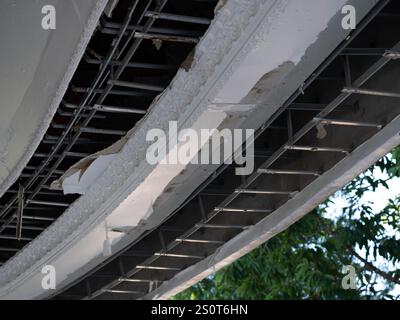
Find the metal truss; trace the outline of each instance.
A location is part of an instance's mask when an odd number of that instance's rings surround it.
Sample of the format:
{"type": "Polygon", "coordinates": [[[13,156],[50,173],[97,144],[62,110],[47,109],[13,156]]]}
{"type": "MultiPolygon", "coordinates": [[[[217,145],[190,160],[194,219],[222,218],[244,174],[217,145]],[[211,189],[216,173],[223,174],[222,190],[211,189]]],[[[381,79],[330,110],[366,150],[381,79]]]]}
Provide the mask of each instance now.
{"type": "Polygon", "coordinates": [[[103,17],[97,31],[93,37],[73,80],[82,83],[91,83],[82,85],[71,84],[43,140],[17,182],[0,198],[0,265],[5,262],[47,227],[67,208],[76,200],[78,196],[64,196],[61,192],[49,190],[49,181],[60,177],[69,166],[83,158],[110,145],[126,133],[146,113],[146,109],[157,94],[163,91],[171,80],[185,58],[207,29],[212,17],[215,1],[202,3],[192,0],[194,6],[197,2],[202,10],[199,17],[162,11],[168,7],[168,0],[151,1],[145,0],[132,0],[127,8],[127,2],[121,2],[117,7],[116,18],[112,20],[103,17]],[[152,41],[173,44],[173,52],[180,60],[170,64],[163,64],[162,49],[155,53],[153,61],[147,61],[140,51],[153,46],[152,41]],[[145,73],[163,74],[164,84],[155,83],[159,77],[137,76],[139,81],[126,81],[127,75],[131,78],[145,73]],[[128,105],[141,105],[137,108],[126,107],[115,99],[132,99],[128,105]],[[17,212],[23,201],[23,214],[20,219],[17,212]],[[24,191],[22,202],[18,194],[21,187],[24,191]],[[113,128],[107,127],[107,122],[112,124],[113,128]],[[88,80],[87,74],[94,74],[88,80]],[[41,211],[42,217],[36,214],[41,211]],[[121,125],[126,128],[120,130],[121,125]]]}
{"type": "Polygon", "coordinates": [[[164,223],[145,233],[141,237],[55,296],[56,299],[141,299],[180,272],[193,265],[215,252],[219,247],[243,231],[255,225],[346,157],[351,156],[352,151],[375,134],[400,113],[400,108],[381,107],[382,113],[361,104],[359,97],[396,99],[400,97],[398,93],[384,90],[368,89],[363,87],[384,74],[387,67],[396,64],[400,49],[399,39],[393,39],[391,46],[384,49],[367,48],[362,40],[363,47],[351,47],[361,36],[365,37],[383,15],[382,11],[389,1],[381,1],[348,37],[266,123],[256,133],[255,147],[269,145],[263,156],[256,155],[257,170],[247,178],[240,178],[234,175],[234,165],[223,165],[196,190],[164,223]],[[324,89],[329,92],[330,100],[316,101],[315,92],[320,93],[324,89]],[[321,86],[326,80],[335,81],[335,85],[321,86]],[[352,60],[359,57],[367,57],[364,61],[352,60]],[[341,69],[333,76],[329,73],[341,69]],[[281,127],[285,128],[286,134],[282,134],[281,127]],[[351,139],[346,138],[351,133],[351,139]]]}

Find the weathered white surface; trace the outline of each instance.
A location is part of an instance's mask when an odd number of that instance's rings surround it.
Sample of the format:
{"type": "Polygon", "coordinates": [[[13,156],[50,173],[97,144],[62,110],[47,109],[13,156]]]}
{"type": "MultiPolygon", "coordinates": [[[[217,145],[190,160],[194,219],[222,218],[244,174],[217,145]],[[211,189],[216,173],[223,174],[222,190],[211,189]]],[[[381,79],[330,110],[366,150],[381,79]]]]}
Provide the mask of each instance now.
{"type": "Polygon", "coordinates": [[[100,156],[95,160],[93,162],[84,172],[78,171],[68,177],[63,181],[62,186],[64,194],[84,194],[89,187],[95,183],[95,182],[101,175],[106,169],[112,160],[116,159],[116,154],[106,155],[100,156]]]}
{"type": "MultiPolygon", "coordinates": [[[[287,62],[293,71],[305,54],[305,49],[322,40],[318,61],[308,65],[306,71],[291,84],[292,91],[300,85],[299,81],[307,76],[345,36],[345,32],[331,41],[318,38],[318,34],[326,29],[330,18],[336,15],[344,1],[310,0],[299,2],[295,0],[275,1],[269,0],[228,0],[197,49],[192,68],[188,73],[181,69],[171,85],[153,105],[150,112],[138,126],[118,156],[86,194],[77,201],[46,231],[0,270],[1,298],[19,298],[44,297],[51,293],[42,291],[38,282],[43,264],[55,264],[58,269],[59,289],[103,260],[103,242],[105,238],[104,220],[108,225],[133,226],[140,222],[126,237],[114,238],[113,250],[134,239],[144,230],[150,228],[164,219],[171,211],[159,209],[174,199],[173,206],[178,206],[187,195],[182,189],[192,190],[200,180],[187,179],[195,173],[187,168],[175,168],[158,181],[156,174],[162,174],[162,168],[149,165],[144,158],[149,144],[145,140],[147,130],[154,128],[168,129],[168,121],[177,120],[179,128],[191,128],[205,114],[218,112],[230,115],[221,124],[215,123],[216,127],[239,127],[244,120],[250,118],[258,109],[252,104],[239,104],[227,100],[230,96],[237,101],[245,97],[264,74],[247,75],[235,72],[243,66],[257,64],[265,72],[278,69],[282,62],[287,62]],[[275,49],[287,38],[287,45],[296,38],[296,45],[301,43],[300,47],[292,48],[286,53],[275,49]],[[246,58],[250,55],[259,59],[257,63],[246,58]],[[240,91],[237,84],[241,81],[246,90],[240,91]],[[228,104],[220,105],[216,99],[224,99],[228,104]],[[266,62],[270,54],[273,63],[266,62]],[[295,20],[293,12],[299,12],[295,20]],[[172,187],[173,192],[167,191],[172,187]]],[[[272,112],[278,105],[264,105],[260,106],[272,112]]],[[[280,96],[280,104],[294,91],[287,92],[280,96]]],[[[276,78],[273,86],[278,86],[283,79],[276,78]]],[[[208,171],[196,175],[204,180],[208,171]]],[[[265,111],[258,121],[265,121],[265,111]]],[[[242,71],[246,74],[247,66],[242,71]]]]}
{"type": "Polygon", "coordinates": [[[32,155],[42,138],[58,106],[96,25],[100,14],[105,4],[106,0],[87,0],[83,1],[65,0],[43,0],[37,1],[15,0],[2,0],[0,4],[0,39],[2,44],[0,55],[0,197],[15,180],[32,155]],[[41,12],[44,5],[53,5],[56,9],[56,30],[42,30],[42,20],[44,16],[41,12]]]}
{"type": "Polygon", "coordinates": [[[248,253],[287,228],[308,213],[333,193],[359,175],[400,143],[400,137],[398,133],[400,125],[400,117],[398,116],[373,137],[354,150],[351,155],[310,184],[303,190],[275,211],[254,226],[246,230],[223,245],[212,255],[183,271],[148,295],[143,299],[167,299],[186,289],[231,263],[248,253]]]}
{"type": "Polygon", "coordinates": [[[303,0],[299,1],[280,1],[271,11],[263,26],[263,32],[259,34],[257,45],[253,48],[248,53],[240,63],[231,76],[224,84],[222,88],[213,101],[217,103],[238,103],[248,95],[251,90],[261,78],[285,62],[289,61],[296,65],[303,56],[310,44],[316,41],[320,32],[325,28],[333,13],[338,11],[346,2],[346,0],[324,1],[318,3],[314,0],[303,0]]]}

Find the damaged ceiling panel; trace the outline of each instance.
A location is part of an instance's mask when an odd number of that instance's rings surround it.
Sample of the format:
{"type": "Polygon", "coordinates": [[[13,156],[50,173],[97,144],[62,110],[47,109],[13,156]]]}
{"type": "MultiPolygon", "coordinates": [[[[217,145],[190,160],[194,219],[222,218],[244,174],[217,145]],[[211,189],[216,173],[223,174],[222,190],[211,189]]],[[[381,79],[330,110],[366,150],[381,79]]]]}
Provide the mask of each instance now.
{"type": "MultiPolygon", "coordinates": [[[[395,33],[379,36],[377,32],[397,25],[400,8],[394,1],[356,0],[321,1],[229,0],[110,0],[96,2],[103,13],[96,21],[93,36],[89,39],[76,70],[59,98],[49,125],[28,163],[0,199],[0,261],[0,298],[111,299],[152,299],[167,298],[239,257],[297,220],[400,139],[394,132],[398,126],[400,110],[393,101],[386,100],[379,109],[369,107],[382,102],[369,97],[379,91],[361,89],[367,81],[371,87],[399,91],[393,81],[398,68],[393,65],[400,49],[395,33]],[[254,172],[247,176],[237,176],[238,164],[150,163],[146,157],[151,144],[147,139],[148,130],[156,128],[164,131],[170,147],[164,159],[176,152],[182,141],[172,139],[171,122],[178,130],[190,128],[197,133],[202,129],[256,129],[253,158],[254,172]],[[57,268],[57,291],[49,293],[39,286],[43,262],[57,268]],[[357,31],[345,30],[341,27],[341,7],[348,2],[357,7],[357,31]],[[390,14],[391,19],[382,19],[382,12],[390,14]]],[[[205,144],[193,144],[196,157],[205,144]]]]}
{"type": "MultiPolygon", "coordinates": [[[[60,97],[59,105],[41,142],[16,182],[5,193],[0,202],[0,216],[2,220],[0,231],[1,247],[9,248],[0,252],[0,263],[5,264],[0,275],[2,285],[15,274],[21,273],[24,263],[15,268],[16,261],[23,258],[14,255],[42,233],[49,226],[60,217],[65,210],[90,189],[128,140],[137,123],[145,116],[150,106],[168,86],[181,66],[190,55],[212,21],[216,1],[182,1],[178,0],[164,1],[123,0],[109,2],[103,16],[96,20],[96,30],[88,45],[63,97],[60,97]],[[24,194],[24,205],[21,216],[14,213],[19,205],[19,185],[23,186],[24,194]],[[16,235],[15,227],[22,232],[21,238],[16,235]]],[[[98,6],[102,5],[101,10],[107,5],[107,1],[97,1],[98,6]]],[[[186,73],[190,68],[190,64],[182,69],[186,73]]],[[[56,247],[50,241],[45,246],[56,247]]],[[[45,247],[41,246],[41,251],[45,252],[45,247]]],[[[28,289],[24,294],[31,294],[28,289]]],[[[111,233],[110,240],[115,237],[111,233]]],[[[115,225],[111,228],[116,231],[115,225]]]]}
{"type": "MultiPolygon", "coordinates": [[[[390,97],[380,106],[381,113],[367,106],[375,101],[353,96],[343,89],[347,79],[353,79],[353,86],[360,87],[368,81],[370,85],[390,84],[397,68],[388,52],[397,52],[399,39],[393,34],[376,39],[371,30],[381,30],[392,23],[381,19],[380,13],[384,8],[390,12],[399,12],[395,4],[386,8],[387,0],[378,4],[355,1],[356,6],[365,8],[356,33],[337,32],[340,27],[340,3],[336,3],[337,7],[313,20],[315,29],[305,32],[304,40],[309,46],[295,39],[299,47],[290,47],[285,53],[274,55],[279,49],[266,46],[271,38],[280,43],[285,34],[275,29],[251,50],[247,50],[241,61],[218,88],[210,106],[212,111],[228,112],[231,117],[236,113],[247,112],[246,124],[265,119],[256,135],[255,152],[256,171],[246,178],[235,176],[235,165],[221,165],[161,224],[156,225],[125,246],[120,246],[106,263],[93,269],[54,298],[59,299],[167,299],[246,253],[293,223],[358,173],[399,142],[399,135],[393,134],[398,126],[400,109],[389,103],[390,97]],[[349,72],[342,59],[348,59],[355,50],[350,45],[355,45],[364,56],[362,64],[354,57],[349,72]],[[367,55],[372,38],[384,48],[381,55],[367,55]],[[272,54],[271,60],[264,64],[259,59],[272,54]],[[297,83],[297,87],[289,93],[288,84],[297,83]],[[294,81],[300,72],[304,78],[303,82],[294,81]],[[263,65],[253,72],[246,72],[258,65],[263,65]],[[347,139],[350,129],[353,136],[352,142],[347,139]],[[274,112],[272,116],[266,120],[265,113],[274,112]],[[319,57],[311,63],[308,56],[319,57]],[[342,42],[334,40],[338,33],[342,42]],[[281,90],[286,91],[284,95],[278,96],[281,90]],[[275,109],[270,106],[276,103],[279,107],[275,109]],[[319,62],[313,69],[310,64],[319,62]]],[[[296,24],[292,14],[304,11],[308,23],[313,15],[310,9],[292,1],[284,8],[277,6],[280,14],[278,21],[288,18],[287,23],[292,22],[291,36],[296,24]]],[[[180,183],[175,183],[168,192],[178,193],[180,183]]],[[[162,211],[154,202],[152,216],[162,211]]],[[[397,91],[395,85],[390,85],[390,91],[397,91]]]]}
{"type": "Polygon", "coordinates": [[[0,2],[0,37],[2,44],[0,88],[1,104],[0,131],[0,195],[4,195],[6,191],[17,179],[42,139],[69,83],[99,18],[104,6],[104,1],[90,0],[82,2],[77,6],[71,1],[43,1],[8,0],[0,2]],[[42,8],[46,5],[56,5],[59,13],[55,30],[44,30],[41,24],[43,19],[42,8]]]}

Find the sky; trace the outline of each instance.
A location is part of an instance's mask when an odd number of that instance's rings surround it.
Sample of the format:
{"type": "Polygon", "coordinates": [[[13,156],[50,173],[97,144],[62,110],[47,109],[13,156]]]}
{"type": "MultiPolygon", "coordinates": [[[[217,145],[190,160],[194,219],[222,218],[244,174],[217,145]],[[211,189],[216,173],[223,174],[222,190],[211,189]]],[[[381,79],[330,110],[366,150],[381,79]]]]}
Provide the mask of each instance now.
{"type": "MultiPolygon", "coordinates": [[[[373,192],[371,191],[365,193],[361,200],[363,202],[370,202],[370,205],[374,212],[378,212],[384,208],[387,204],[389,199],[393,199],[400,194],[400,178],[394,178],[388,181],[388,189],[381,185],[373,192]]],[[[337,218],[343,213],[343,209],[346,205],[345,199],[338,197],[334,197],[334,203],[330,205],[327,209],[326,215],[331,218],[337,218]]],[[[384,269],[388,267],[385,261],[382,257],[378,256],[376,261],[372,261],[370,256],[370,260],[376,265],[384,269]]],[[[374,175],[375,178],[386,179],[389,177],[379,170],[375,170],[374,175]]],[[[400,285],[396,285],[392,293],[394,295],[400,295],[400,285]]],[[[365,256],[365,250],[357,250],[359,254],[365,256]]],[[[377,289],[384,287],[383,281],[382,283],[378,284],[376,288],[377,289]]],[[[388,230],[389,233],[393,233],[393,230],[388,230]]],[[[390,266],[389,266],[391,270],[395,266],[390,266]]],[[[396,267],[400,269],[400,264],[396,267]]],[[[398,239],[400,236],[397,235],[398,239]]]]}

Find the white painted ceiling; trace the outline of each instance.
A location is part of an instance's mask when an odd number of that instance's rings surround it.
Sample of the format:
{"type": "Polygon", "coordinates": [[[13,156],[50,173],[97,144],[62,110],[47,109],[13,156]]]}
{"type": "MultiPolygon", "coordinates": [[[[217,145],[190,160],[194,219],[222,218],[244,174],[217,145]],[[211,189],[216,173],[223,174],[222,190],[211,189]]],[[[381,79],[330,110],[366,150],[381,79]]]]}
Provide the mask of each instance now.
{"type": "Polygon", "coordinates": [[[63,94],[79,60],[83,45],[91,34],[84,32],[85,28],[95,16],[90,17],[103,0],[87,0],[83,1],[69,0],[38,0],[34,1],[20,0],[1,0],[0,5],[0,41],[1,45],[0,56],[0,197],[15,180],[30,158],[43,136],[63,94]],[[44,16],[41,9],[45,5],[53,5],[56,9],[56,30],[44,30],[41,23],[44,16]]]}

